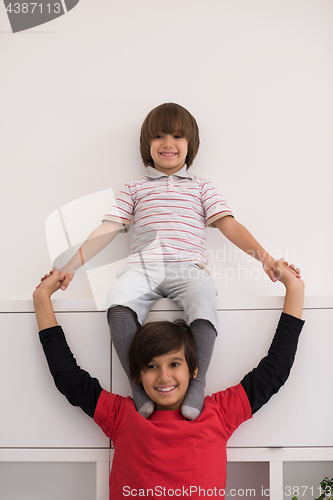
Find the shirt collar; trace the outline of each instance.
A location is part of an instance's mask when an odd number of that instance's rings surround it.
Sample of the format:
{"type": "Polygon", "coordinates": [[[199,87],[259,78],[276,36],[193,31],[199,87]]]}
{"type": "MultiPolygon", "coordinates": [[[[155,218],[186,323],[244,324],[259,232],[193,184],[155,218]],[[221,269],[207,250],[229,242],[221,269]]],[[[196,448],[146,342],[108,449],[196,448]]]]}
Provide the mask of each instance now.
{"type": "MultiPolygon", "coordinates": [[[[147,170],[146,176],[153,179],[163,177],[168,177],[167,175],[160,171],[148,165],[147,170]]],[[[176,176],[186,178],[194,179],[194,175],[186,170],[186,165],[184,165],[179,171],[174,174],[173,174],[169,177],[176,176]]]]}

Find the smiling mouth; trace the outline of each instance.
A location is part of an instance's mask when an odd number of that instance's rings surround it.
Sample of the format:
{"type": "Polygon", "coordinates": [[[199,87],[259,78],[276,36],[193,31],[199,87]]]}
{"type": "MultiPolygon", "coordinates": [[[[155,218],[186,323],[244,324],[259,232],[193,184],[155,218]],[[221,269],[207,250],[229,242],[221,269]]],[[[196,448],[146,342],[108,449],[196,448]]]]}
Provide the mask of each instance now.
{"type": "Polygon", "coordinates": [[[167,387],[156,387],[155,389],[159,392],[164,393],[168,393],[174,390],[177,386],[175,385],[167,387]]]}
{"type": "Polygon", "coordinates": [[[163,156],[170,157],[178,155],[176,154],[178,153],[173,153],[175,152],[171,153],[161,152],[159,154],[163,156]]]}

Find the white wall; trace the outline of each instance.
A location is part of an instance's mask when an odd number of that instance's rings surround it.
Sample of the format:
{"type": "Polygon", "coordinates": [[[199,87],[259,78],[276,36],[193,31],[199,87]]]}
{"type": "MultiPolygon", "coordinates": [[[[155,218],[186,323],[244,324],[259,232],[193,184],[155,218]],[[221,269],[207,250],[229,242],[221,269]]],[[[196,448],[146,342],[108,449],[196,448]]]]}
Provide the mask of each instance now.
{"type": "MultiPolygon", "coordinates": [[[[180,0],[170,0],[162,3],[151,0],[98,1],[80,0],[79,4],[67,14],[50,23],[12,35],[4,7],[0,7],[1,67],[1,238],[2,285],[0,300],[30,299],[33,287],[50,266],[44,228],[45,219],[55,210],[79,198],[111,187],[116,194],[124,182],[145,172],[138,151],[139,128],[149,110],[162,102],[175,101],[188,108],[197,119],[201,133],[201,148],[192,168],[194,172],[214,181],[231,205],[237,218],[249,228],[266,249],[275,255],[293,259],[302,269],[309,296],[332,297],[332,280],[327,278],[332,246],[332,138],[333,36],[332,28],[333,4],[330,0],[180,0]]],[[[238,261],[228,243],[213,230],[208,230],[207,247],[211,252],[211,266],[223,267],[222,275],[215,275],[221,297],[282,295],[281,285],[273,285],[263,274],[250,272],[260,264],[238,261]],[[231,253],[231,263],[218,263],[218,248],[231,253]],[[238,263],[247,270],[238,277],[238,263]],[[225,266],[229,266],[231,274],[226,275],[225,266]]],[[[65,298],[92,298],[86,274],[78,273],[65,298]]],[[[84,232],[86,221],[80,221],[84,232]]]]}

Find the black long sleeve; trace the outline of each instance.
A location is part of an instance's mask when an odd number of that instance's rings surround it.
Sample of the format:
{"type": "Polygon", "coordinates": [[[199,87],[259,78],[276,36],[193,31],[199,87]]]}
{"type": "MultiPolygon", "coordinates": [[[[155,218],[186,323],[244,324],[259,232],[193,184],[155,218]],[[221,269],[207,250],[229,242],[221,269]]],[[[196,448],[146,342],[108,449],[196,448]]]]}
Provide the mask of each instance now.
{"type": "Polygon", "coordinates": [[[55,384],[58,389],[68,400],[72,405],[81,407],[84,412],[93,418],[98,399],[102,391],[101,387],[98,380],[90,376],[90,374],[78,366],[76,360],[71,352],[61,326],[57,326],[40,331],[39,335],[50,371],[54,379],[55,384]]]}
{"type": "Polygon", "coordinates": [[[276,332],[269,350],[267,356],[262,359],[257,367],[247,374],[241,382],[250,402],[251,408],[253,414],[261,408],[280,388],[284,384],[288,377],[295,357],[299,336],[303,327],[304,321],[282,312],[277,328],[276,332]]]}

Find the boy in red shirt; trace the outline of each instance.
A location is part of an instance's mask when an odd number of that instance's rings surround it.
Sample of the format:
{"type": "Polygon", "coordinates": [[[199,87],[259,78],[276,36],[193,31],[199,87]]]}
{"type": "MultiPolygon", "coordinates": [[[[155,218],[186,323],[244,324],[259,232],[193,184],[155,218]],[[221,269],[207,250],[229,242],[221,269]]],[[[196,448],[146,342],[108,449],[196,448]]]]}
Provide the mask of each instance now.
{"type": "Polygon", "coordinates": [[[73,405],[80,406],[103,430],[113,443],[115,451],[110,478],[110,498],[118,500],[124,497],[145,496],[152,498],[166,497],[197,498],[204,496],[223,497],[226,483],[226,447],[228,439],[240,424],[248,419],[278,391],[288,377],[295,356],[299,334],[304,323],[301,319],[304,295],[304,282],[294,276],[293,269],[280,259],[274,269],[275,277],[285,285],[286,293],[283,311],[273,341],[266,357],[235,386],[206,397],[201,415],[194,421],[186,420],[180,411],[190,380],[195,378],[198,370],[195,344],[187,325],[167,322],[149,322],[137,332],[132,344],[130,354],[131,375],[136,383],[140,383],[145,391],[155,404],[155,410],[147,420],[136,411],[133,399],[112,394],[102,389],[99,382],[78,366],[68,346],[63,332],[56,320],[50,298],[61,285],[59,272],[55,271],[34,291],[34,302],[41,342],[56,386],[73,405]]]}

